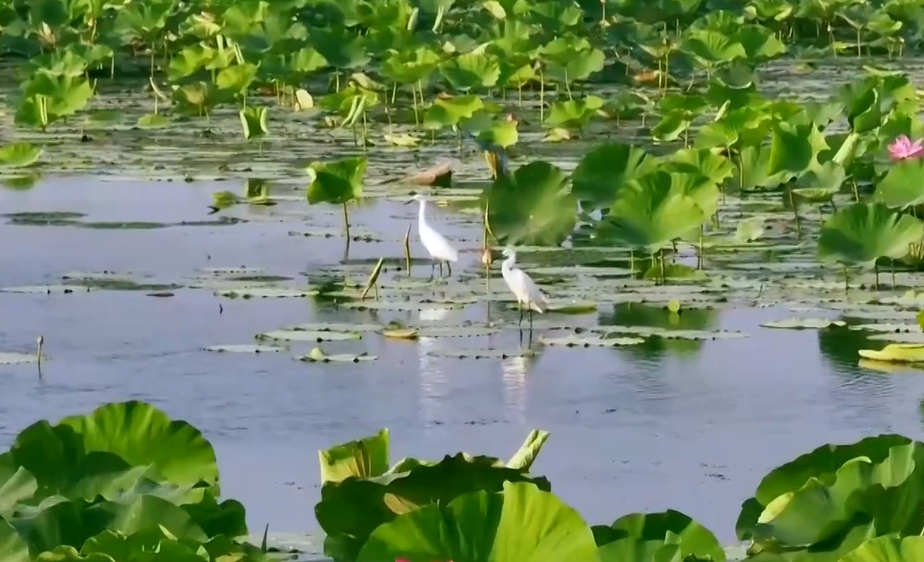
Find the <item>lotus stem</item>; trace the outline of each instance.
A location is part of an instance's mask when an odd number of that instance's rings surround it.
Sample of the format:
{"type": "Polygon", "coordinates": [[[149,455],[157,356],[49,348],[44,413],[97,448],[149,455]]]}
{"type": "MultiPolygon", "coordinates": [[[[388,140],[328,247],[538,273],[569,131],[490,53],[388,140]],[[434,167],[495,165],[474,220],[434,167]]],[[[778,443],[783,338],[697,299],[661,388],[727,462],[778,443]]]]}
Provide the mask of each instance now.
{"type": "Polygon", "coordinates": [[[348,213],[347,203],[345,202],[342,204],[344,223],[346,242],[346,246],[345,255],[348,255],[351,241],[349,220],[348,213]]]}
{"type": "Polygon", "coordinates": [[[890,264],[891,282],[893,291],[896,287],[895,269],[894,265],[894,259],[890,259],[890,264]]]}
{"type": "Polygon", "coordinates": [[[406,268],[406,273],[409,278],[411,274],[411,258],[410,253],[409,242],[412,225],[413,224],[409,224],[406,233],[404,240],[404,249],[406,268]]]}
{"type": "Polygon", "coordinates": [[[874,285],[876,291],[880,290],[879,277],[879,270],[878,261],[874,262],[874,274],[875,278],[874,285]]]}
{"type": "Polygon", "coordinates": [[[37,339],[37,360],[38,374],[40,378],[42,375],[41,367],[42,361],[42,354],[44,339],[43,335],[39,335],[37,339]]]}
{"type": "Polygon", "coordinates": [[[846,265],[843,265],[843,271],[845,287],[845,293],[850,291],[849,290],[849,279],[848,270],[846,265]]]}
{"type": "Polygon", "coordinates": [[[702,265],[704,257],[704,225],[701,224],[700,227],[699,248],[699,252],[698,269],[702,269],[702,265]]]}
{"type": "Polygon", "coordinates": [[[368,279],[364,289],[359,300],[365,300],[366,297],[371,288],[375,287],[375,298],[377,301],[379,297],[378,293],[377,282],[383,266],[384,258],[380,258],[368,279]]]}
{"type": "Polygon", "coordinates": [[[662,248],[659,253],[660,269],[660,273],[661,283],[663,286],[666,282],[666,271],[665,264],[664,249],[662,248]]]}
{"type": "Polygon", "coordinates": [[[539,67],[540,91],[540,122],[544,122],[545,89],[544,80],[544,74],[542,70],[542,66],[540,62],[539,67]]]}

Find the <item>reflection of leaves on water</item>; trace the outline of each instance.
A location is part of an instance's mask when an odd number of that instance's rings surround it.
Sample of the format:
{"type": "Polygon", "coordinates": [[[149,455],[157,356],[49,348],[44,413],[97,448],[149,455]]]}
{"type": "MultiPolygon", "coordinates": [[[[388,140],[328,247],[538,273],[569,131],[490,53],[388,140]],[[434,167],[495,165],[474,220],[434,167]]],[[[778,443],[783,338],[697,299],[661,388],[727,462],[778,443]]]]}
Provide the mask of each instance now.
{"type": "Polygon", "coordinates": [[[869,341],[867,332],[856,330],[852,330],[847,327],[831,327],[818,331],[818,345],[822,356],[830,365],[835,372],[855,374],[858,372],[857,367],[859,356],[858,351],[865,348],[878,349],[885,346],[885,341],[869,341]]]}
{"type": "MultiPolygon", "coordinates": [[[[718,319],[718,311],[714,309],[683,309],[678,313],[670,312],[665,306],[634,303],[622,303],[614,305],[612,314],[601,313],[598,317],[599,326],[641,326],[658,328],[666,330],[695,330],[704,331],[713,329],[718,319]]],[[[671,353],[678,355],[693,355],[700,351],[704,342],[701,340],[669,339],[658,337],[649,337],[641,344],[617,348],[619,352],[629,354],[638,359],[645,360],[656,360],[671,353]]]]}

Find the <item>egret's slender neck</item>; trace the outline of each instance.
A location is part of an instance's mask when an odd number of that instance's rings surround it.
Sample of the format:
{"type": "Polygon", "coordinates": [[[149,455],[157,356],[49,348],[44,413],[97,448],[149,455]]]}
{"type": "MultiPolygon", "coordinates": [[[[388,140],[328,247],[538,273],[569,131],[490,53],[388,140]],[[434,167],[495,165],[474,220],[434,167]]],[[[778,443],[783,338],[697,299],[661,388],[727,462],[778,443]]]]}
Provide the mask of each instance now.
{"type": "Polygon", "coordinates": [[[509,270],[513,268],[515,264],[516,260],[516,253],[511,253],[504,261],[502,264],[502,270],[504,269],[509,270]]]}
{"type": "Polygon", "coordinates": [[[424,200],[420,200],[419,213],[419,220],[422,224],[426,222],[425,215],[425,211],[426,201],[424,200]]]}

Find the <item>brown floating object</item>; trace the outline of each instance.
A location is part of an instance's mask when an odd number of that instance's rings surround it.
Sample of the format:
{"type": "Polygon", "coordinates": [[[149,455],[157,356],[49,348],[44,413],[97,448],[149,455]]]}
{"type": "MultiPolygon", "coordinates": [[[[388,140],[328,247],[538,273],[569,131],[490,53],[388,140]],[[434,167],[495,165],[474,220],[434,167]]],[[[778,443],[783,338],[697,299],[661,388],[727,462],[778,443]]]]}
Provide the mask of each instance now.
{"type": "Polygon", "coordinates": [[[408,177],[403,181],[422,186],[451,187],[452,170],[450,163],[439,164],[408,177]]]}

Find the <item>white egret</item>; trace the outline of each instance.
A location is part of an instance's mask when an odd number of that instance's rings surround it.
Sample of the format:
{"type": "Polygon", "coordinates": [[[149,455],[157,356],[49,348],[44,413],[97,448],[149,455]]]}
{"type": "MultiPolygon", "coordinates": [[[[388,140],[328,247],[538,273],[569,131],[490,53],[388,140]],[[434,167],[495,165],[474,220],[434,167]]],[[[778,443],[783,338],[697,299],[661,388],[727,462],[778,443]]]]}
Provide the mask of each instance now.
{"type": "Polygon", "coordinates": [[[442,278],[443,263],[446,263],[448,270],[448,276],[451,276],[451,267],[450,262],[454,262],[458,260],[458,255],[456,250],[452,247],[447,239],[428,224],[425,214],[426,202],[426,197],[421,194],[417,194],[407,205],[415,201],[419,201],[419,218],[418,227],[420,240],[434,262],[431,266],[431,279],[432,279],[436,263],[439,263],[440,269],[440,277],[442,278]]]}
{"type": "Polygon", "coordinates": [[[529,310],[529,318],[530,330],[532,327],[533,311],[543,313],[547,311],[548,307],[547,299],[532,279],[524,272],[515,266],[516,260],[516,254],[514,250],[506,247],[501,254],[507,258],[502,264],[502,274],[506,283],[517,299],[520,314],[518,325],[521,325],[523,317],[523,305],[529,310]]]}

